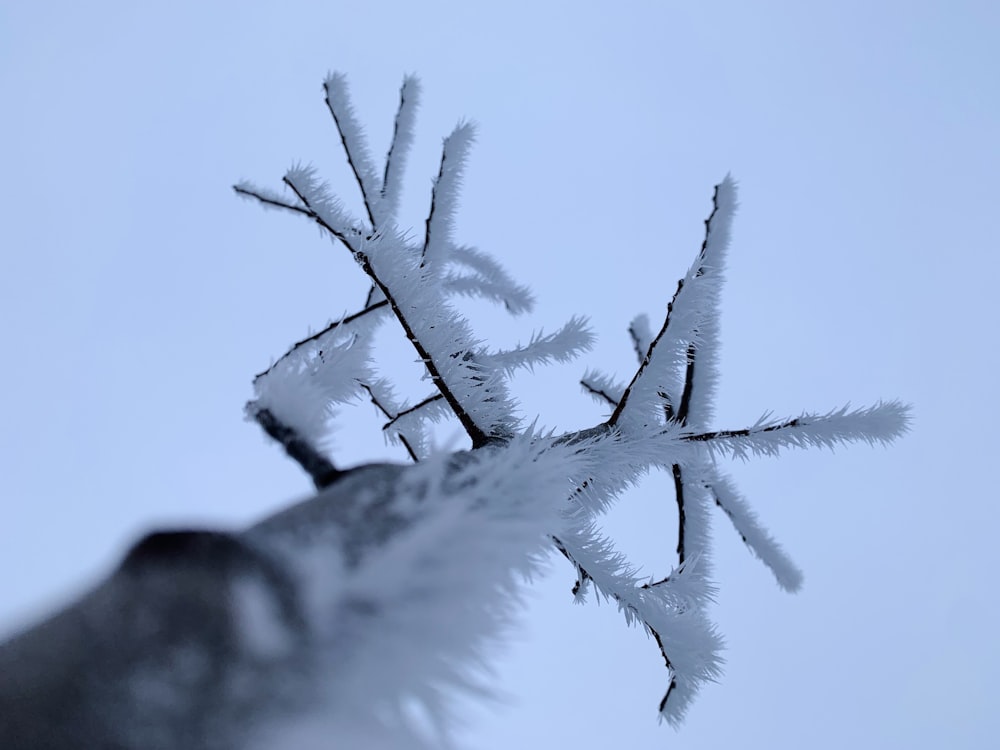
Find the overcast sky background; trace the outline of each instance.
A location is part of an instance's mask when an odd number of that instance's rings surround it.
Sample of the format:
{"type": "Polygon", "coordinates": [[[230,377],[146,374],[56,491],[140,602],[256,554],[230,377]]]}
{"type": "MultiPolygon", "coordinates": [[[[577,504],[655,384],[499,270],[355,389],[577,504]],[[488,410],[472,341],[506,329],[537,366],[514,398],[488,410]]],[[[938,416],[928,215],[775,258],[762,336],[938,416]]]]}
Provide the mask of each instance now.
{"type": "MultiPolygon", "coordinates": [[[[520,378],[515,388],[527,416],[563,430],[594,424],[602,413],[575,385],[588,363],[624,375],[635,367],[624,327],[640,311],[657,319],[701,241],[713,185],[731,170],[742,189],[723,309],[719,427],[741,427],[771,409],[779,416],[897,397],[914,404],[913,432],[893,448],[801,453],[732,468],[739,485],[806,573],[805,591],[784,595],[720,516],[717,530],[718,621],[729,643],[725,678],[703,692],[679,733],[657,723],[656,708],[667,680],[656,646],[607,605],[573,606],[571,568],[553,559],[553,575],[534,589],[523,627],[498,659],[497,685],[511,697],[510,707],[468,707],[472,747],[701,748],[982,747],[1000,731],[995,456],[997,417],[996,217],[1000,160],[1000,13],[993,2],[621,2],[598,2],[54,3],[41,1],[0,6],[0,315],[0,413],[0,632],[7,633],[104,574],[138,533],[161,524],[243,525],[308,492],[306,477],[241,416],[252,376],[295,339],[360,304],[367,286],[345,251],[319,238],[311,226],[237,200],[229,186],[242,177],[275,187],[292,161],[314,162],[352,206],[357,199],[319,88],[328,69],[346,71],[376,154],[385,151],[403,73],[418,72],[425,86],[403,212],[415,227],[423,221],[442,136],[463,116],[480,124],[458,220],[458,239],[494,253],[539,296],[537,312],[521,320],[470,307],[476,329],[495,345],[508,346],[579,312],[590,316],[600,344],[580,362],[520,378]]],[[[651,575],[669,571],[675,540],[674,501],[665,477],[654,477],[620,504],[607,526],[651,575]]],[[[366,405],[334,435],[334,456],[343,465],[389,455],[366,405]]]]}

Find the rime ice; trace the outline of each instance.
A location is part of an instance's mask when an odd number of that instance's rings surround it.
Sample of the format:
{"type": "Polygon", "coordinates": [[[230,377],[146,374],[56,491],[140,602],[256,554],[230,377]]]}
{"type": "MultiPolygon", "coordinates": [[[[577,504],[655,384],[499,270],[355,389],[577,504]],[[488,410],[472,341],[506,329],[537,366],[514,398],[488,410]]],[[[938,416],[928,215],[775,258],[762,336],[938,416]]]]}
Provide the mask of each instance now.
{"type": "Polygon", "coordinates": [[[417,240],[396,226],[403,170],[413,135],[419,87],[414,77],[405,79],[386,162],[376,167],[341,74],[325,81],[326,103],[364,202],[365,216],[352,218],[310,167],[295,166],[284,175],[284,193],[238,183],[237,194],[312,222],[356,261],[369,287],[360,308],[293,346],[257,378],[245,413],[311,475],[317,492],[240,531],[183,530],[154,533],[139,543],[101,585],[47,620],[0,644],[0,747],[247,749],[270,747],[434,747],[448,740],[451,698],[460,690],[482,690],[481,667],[491,661],[490,645],[519,614],[522,587],[553,548],[567,559],[575,574],[574,598],[613,600],[627,623],[639,625],[653,638],[665,663],[664,690],[655,702],[661,719],[678,725],[703,683],[720,677],[722,641],[706,610],[717,588],[712,577],[710,519],[717,508],[785,590],[799,589],[802,575],[719,466],[721,459],[773,455],[786,448],[827,447],[846,442],[889,443],[908,429],[908,409],[895,401],[774,420],[768,413],[750,427],[722,428],[713,424],[713,395],[718,378],[719,304],[737,186],[728,175],[716,188],[702,246],[677,286],[658,327],[642,314],[628,327],[638,363],[627,383],[588,369],[580,385],[608,408],[607,420],[572,434],[543,433],[517,413],[510,383],[513,372],[579,356],[594,342],[584,318],[573,318],[553,334],[533,333],[525,345],[497,351],[482,343],[452,304],[454,297],[475,297],[501,304],[513,315],[530,312],[534,298],[486,252],[456,243],[454,215],[474,128],[461,123],[445,141],[425,228],[417,240]],[[679,524],[677,552],[663,578],[644,577],[597,527],[597,520],[652,468],[672,476],[679,524]],[[384,431],[407,462],[338,467],[326,439],[338,405],[369,398],[385,417],[384,431]],[[390,316],[396,319],[425,369],[430,392],[413,403],[402,400],[374,350],[374,333],[390,316]],[[430,425],[445,416],[456,416],[469,439],[469,449],[446,454],[431,451],[430,425]]]}

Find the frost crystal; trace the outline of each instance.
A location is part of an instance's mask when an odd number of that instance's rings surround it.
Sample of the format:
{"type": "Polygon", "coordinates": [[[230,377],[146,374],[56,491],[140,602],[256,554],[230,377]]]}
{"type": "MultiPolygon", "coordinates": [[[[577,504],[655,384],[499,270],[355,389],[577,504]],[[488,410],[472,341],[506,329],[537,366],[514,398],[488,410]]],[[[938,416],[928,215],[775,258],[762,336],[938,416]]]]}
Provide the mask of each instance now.
{"type": "Polygon", "coordinates": [[[723,458],[773,455],[786,448],[829,447],[846,442],[889,443],[908,429],[909,409],[895,401],[774,420],[768,412],[749,428],[723,429],[713,424],[713,395],[717,383],[719,303],[737,186],[728,175],[716,188],[702,246],[671,298],[659,328],[640,314],[628,328],[638,363],[627,383],[590,369],[580,384],[607,407],[608,419],[582,431],[544,434],[518,414],[509,384],[514,372],[576,357],[590,348],[593,337],[582,317],[507,351],[485,345],[453,305],[454,297],[474,297],[500,304],[514,316],[531,310],[533,299],[488,253],[457,244],[453,216],[474,129],[463,123],[446,139],[424,232],[418,241],[396,226],[403,170],[412,139],[420,86],[407,77],[385,163],[377,168],[354,112],[344,76],[332,75],[325,82],[326,102],[364,201],[365,216],[352,218],[310,167],[296,166],[284,175],[284,193],[240,182],[235,192],[262,205],[304,217],[351,254],[370,284],[360,308],[296,344],[258,376],[245,413],[309,473],[317,493],[240,531],[180,530],[155,532],[135,545],[115,571],[92,591],[40,624],[0,644],[0,747],[115,748],[439,747],[449,740],[451,697],[459,690],[482,691],[492,643],[521,610],[520,588],[554,548],[575,571],[574,598],[613,600],[626,621],[649,633],[666,665],[659,717],[677,726],[703,683],[720,677],[722,641],[706,610],[715,593],[709,520],[717,507],[786,591],[800,589],[802,575],[718,465],[723,458]],[[663,578],[645,578],[598,528],[599,518],[651,469],[662,469],[673,478],[679,530],[676,555],[663,578]],[[383,432],[406,452],[407,462],[340,467],[329,453],[327,435],[339,406],[369,398],[385,417],[383,432]],[[412,402],[401,399],[392,372],[383,371],[374,352],[375,333],[390,316],[397,320],[423,366],[429,392],[412,402]],[[432,425],[444,417],[456,417],[469,439],[469,449],[450,453],[432,451],[432,425]]]}
{"type": "MultiPolygon", "coordinates": [[[[845,442],[888,443],[907,430],[908,409],[894,401],[854,411],[845,408],[775,421],[767,414],[748,429],[718,429],[712,425],[714,392],[717,383],[719,302],[736,201],[736,184],[729,175],[716,187],[702,247],[677,287],[658,331],[641,314],[628,329],[639,361],[631,381],[622,385],[593,370],[580,381],[586,391],[607,405],[611,417],[590,429],[562,435],[539,435],[525,430],[507,388],[511,374],[520,369],[573,358],[589,348],[593,339],[584,319],[574,318],[552,335],[534,334],[527,345],[496,352],[482,345],[448,300],[457,294],[503,303],[513,315],[530,310],[530,294],[512,280],[488,254],[455,244],[453,222],[462,175],[473,136],[471,125],[461,123],[445,141],[422,243],[410,241],[395,228],[399,184],[397,162],[411,144],[417,91],[414,79],[406,79],[382,183],[378,180],[341,76],[330,76],[328,102],[367,208],[367,223],[346,218],[331,198],[317,191],[314,176],[293,170],[284,179],[292,194],[284,199],[245,183],[235,187],[238,193],[313,219],[352,254],[373,285],[362,315],[376,298],[399,319],[436,389],[415,405],[397,404],[376,394],[388,391],[389,376],[377,373],[377,361],[357,362],[322,381],[341,378],[366,391],[379,404],[416,466],[407,471],[423,471],[429,424],[447,413],[457,417],[471,440],[471,454],[455,454],[463,471],[471,460],[478,468],[469,477],[467,489],[478,493],[492,463],[504,463],[521,476],[517,495],[493,494],[493,503],[510,503],[511,514],[530,496],[530,507],[549,508],[554,475],[570,480],[547,526],[537,526],[527,538],[544,535],[575,568],[577,600],[593,596],[615,600],[628,623],[639,623],[656,640],[669,671],[659,709],[661,717],[676,726],[702,683],[720,675],[721,640],[705,611],[714,591],[708,521],[713,508],[721,508],[749,549],[772,571],[780,587],[793,592],[801,586],[802,574],[758,520],[729,477],[717,468],[717,458],[771,455],[787,447],[829,446],[845,442]],[[670,574],[659,580],[641,579],[629,561],[597,529],[595,520],[650,468],[661,468],[673,477],[680,523],[676,561],[670,574]],[[507,463],[509,450],[531,447],[541,452],[526,463],[507,463]]],[[[407,587],[418,592],[461,570],[491,591],[503,580],[475,571],[495,554],[490,548],[502,535],[469,526],[464,538],[477,539],[476,551],[424,566],[411,560],[404,566],[407,587]]],[[[441,624],[469,602],[457,597],[428,614],[427,599],[398,597],[392,622],[440,618],[441,624]]],[[[450,634],[446,649],[463,660],[485,632],[474,628],[450,634]]],[[[412,690],[375,667],[369,674],[382,697],[396,690],[400,699],[412,690]]],[[[258,395],[248,412],[272,412],[284,398],[258,382],[258,395]]],[[[294,368],[277,386],[315,393],[308,380],[321,376],[294,368]]],[[[298,436],[312,435],[313,423],[290,408],[285,426],[298,436]]],[[[493,597],[483,606],[508,614],[513,602],[493,597]]],[[[434,642],[437,627],[429,627],[421,639],[434,642]]],[[[384,565],[391,546],[374,553],[384,565]]],[[[529,545],[521,551],[523,561],[538,551],[529,545]]],[[[401,489],[394,489],[394,503],[406,499],[401,489]]],[[[364,340],[358,350],[368,354],[372,347],[364,340]]],[[[328,402],[316,401],[316,412],[328,408],[328,402]]],[[[355,335],[370,338],[373,326],[355,335]]],[[[411,555],[429,554],[417,545],[411,555]]],[[[314,474],[318,488],[327,480],[314,474]]]]}

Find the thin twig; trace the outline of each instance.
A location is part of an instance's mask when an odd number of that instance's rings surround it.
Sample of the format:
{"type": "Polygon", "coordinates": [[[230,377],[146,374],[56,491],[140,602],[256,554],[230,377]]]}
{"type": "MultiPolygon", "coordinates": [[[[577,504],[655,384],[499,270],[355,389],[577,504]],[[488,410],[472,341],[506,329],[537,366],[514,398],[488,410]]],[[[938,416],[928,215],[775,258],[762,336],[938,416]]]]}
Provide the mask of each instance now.
{"type": "MultiPolygon", "coordinates": [[[[676,686],[675,670],[663,644],[660,634],[645,620],[634,606],[621,600],[619,596],[612,592],[611,596],[619,606],[630,610],[652,636],[657,644],[666,666],[671,676],[671,681],[659,705],[659,711],[662,712],[672,691],[676,686]]],[[[552,539],[557,549],[576,569],[578,573],[578,579],[572,590],[574,597],[587,579],[593,581],[592,576],[574,559],[565,546],[558,538],[553,536],[552,539]]],[[[652,588],[649,584],[640,588],[652,588]]]]}
{"type": "Polygon", "coordinates": [[[438,175],[433,185],[431,199],[431,203],[425,225],[425,238],[421,253],[421,267],[423,267],[426,261],[426,254],[431,241],[431,230],[434,217],[437,206],[437,194],[438,188],[443,178],[447,156],[447,148],[443,146],[438,175]]]}
{"type": "Polygon", "coordinates": [[[316,222],[347,246],[364,271],[383,294],[409,340],[427,369],[435,385],[447,401],[472,441],[473,448],[479,448],[489,444],[493,438],[477,425],[455,396],[445,381],[432,357],[417,337],[402,310],[388,287],[375,272],[367,255],[354,247],[344,233],[335,229],[313,210],[308,201],[287,177],[283,179],[311,212],[316,222]]]}
{"type": "Polygon", "coordinates": [[[713,432],[685,435],[679,436],[679,440],[699,442],[706,442],[718,439],[722,439],[740,437],[746,437],[758,434],[783,430],[800,426],[801,422],[800,418],[794,418],[785,422],[764,427],[758,428],[747,428],[732,430],[722,430],[713,432]]]}
{"type": "Polygon", "coordinates": [[[264,371],[255,375],[254,379],[255,383],[259,379],[269,374],[284,360],[290,356],[298,349],[306,345],[319,339],[340,326],[348,324],[374,311],[389,306],[385,300],[368,306],[358,312],[334,322],[330,324],[322,330],[297,342],[283,355],[264,371]]]}
{"type": "Polygon", "coordinates": [[[686,357],[685,378],[680,401],[676,414],[673,419],[683,425],[686,425],[691,403],[694,388],[695,368],[696,355],[697,353],[695,345],[692,343],[687,347],[686,357]]]}
{"type": "MultiPolygon", "coordinates": [[[[608,421],[608,425],[614,425],[623,411],[632,389],[653,357],[656,345],[667,332],[674,307],[685,281],[681,279],[668,306],[664,322],[659,332],[650,344],[644,357],[641,351],[639,338],[633,326],[629,326],[629,333],[640,361],[640,365],[608,421]]],[[[666,421],[686,425],[693,396],[697,348],[692,341],[687,348],[684,381],[679,403],[675,412],[668,394],[660,393],[665,402],[664,409],[666,421]]],[[[679,564],[684,565],[686,553],[686,525],[685,488],[682,470],[680,464],[673,464],[671,468],[674,483],[678,515],[678,532],[677,551],[679,564]]],[[[718,201],[719,185],[716,185],[713,194],[713,208],[705,223],[705,235],[698,256],[699,265],[695,273],[696,277],[703,276],[704,264],[711,232],[712,221],[719,209],[718,201]]]]}
{"type": "MultiPolygon", "coordinates": [[[[744,543],[749,547],[751,546],[744,532],[738,527],[732,510],[724,504],[714,486],[707,485],[716,505],[729,519],[733,524],[734,529],[735,529],[744,543]]],[[[750,551],[753,551],[752,546],[750,551]]]]}
{"type": "Polygon", "coordinates": [[[324,99],[338,131],[350,167],[361,192],[370,223],[374,232],[378,229],[372,204],[372,196],[368,195],[360,172],[349,147],[344,131],[337,113],[330,101],[330,92],[328,82],[323,83],[325,95],[324,99]]]}
{"type": "Polygon", "coordinates": [[[370,385],[363,383],[359,383],[360,387],[368,393],[371,401],[387,418],[391,419],[395,417],[376,397],[370,385]]]}
{"type": "MultiPolygon", "coordinates": [[[[684,285],[684,280],[680,279],[673,297],[668,306],[664,322],[659,332],[650,344],[647,352],[631,381],[624,391],[622,398],[614,412],[608,420],[608,424],[612,426],[616,424],[626,405],[632,389],[650,362],[656,346],[668,329],[674,305],[684,285]]],[[[716,185],[713,194],[713,208],[705,222],[706,229],[705,236],[698,257],[700,263],[704,262],[711,231],[711,224],[719,209],[718,198],[720,184],[716,185]]],[[[701,276],[704,272],[704,267],[700,264],[694,276],[701,276]]]]}
{"type": "Polygon", "coordinates": [[[397,144],[400,132],[400,120],[404,112],[405,106],[407,102],[406,98],[407,82],[405,79],[403,84],[400,88],[400,99],[394,123],[393,133],[389,148],[386,155],[385,166],[381,190],[382,199],[386,198],[393,162],[393,158],[396,152],[397,144]]]}
{"type": "Polygon", "coordinates": [[[233,189],[238,194],[254,198],[263,204],[295,212],[302,214],[310,218],[316,218],[315,213],[311,210],[306,208],[267,197],[247,188],[242,187],[234,184],[233,189]]]}
{"type": "Polygon", "coordinates": [[[396,436],[404,447],[411,459],[415,463],[419,463],[420,460],[416,453],[403,433],[397,431],[396,436]]]}
{"type": "Polygon", "coordinates": [[[579,382],[582,387],[590,393],[600,397],[613,407],[618,406],[618,401],[616,400],[602,389],[597,388],[582,378],[579,382]]]}
{"type": "Polygon", "coordinates": [[[268,409],[255,409],[251,407],[252,416],[270,437],[283,446],[287,454],[294,460],[310,475],[317,489],[322,489],[330,485],[343,474],[331,461],[321,454],[304,438],[295,430],[282,422],[268,409]]]}
{"type": "Polygon", "coordinates": [[[641,347],[641,341],[635,328],[634,324],[630,324],[628,328],[628,332],[632,342],[633,348],[640,363],[640,365],[643,361],[645,354],[641,347]]]}
{"type": "MultiPolygon", "coordinates": [[[[321,227],[325,229],[332,235],[345,244],[352,252],[356,252],[345,233],[336,229],[326,222],[312,207],[306,197],[302,194],[291,180],[286,176],[282,180],[290,188],[309,210],[307,215],[314,219],[321,227]]],[[[351,229],[356,236],[361,236],[362,232],[356,229],[351,229]]]]}
{"type": "Polygon", "coordinates": [[[440,392],[424,399],[420,402],[399,412],[395,416],[391,416],[390,421],[385,424],[382,429],[387,430],[391,428],[396,421],[403,417],[414,413],[427,406],[444,398],[440,392]]]}
{"type": "Polygon", "coordinates": [[[365,272],[381,290],[402,327],[408,339],[414,347],[440,393],[446,400],[470,438],[474,449],[483,447],[491,443],[493,437],[488,434],[477,424],[459,401],[445,381],[431,355],[416,335],[391,291],[375,272],[368,256],[356,250],[355,255],[365,272]]]}
{"type": "MultiPolygon", "coordinates": [[[[371,402],[391,421],[383,427],[384,431],[399,415],[394,415],[379,401],[371,387],[368,384],[362,383],[360,385],[369,395],[371,402]]],[[[410,442],[402,432],[397,431],[395,435],[407,452],[409,456],[414,463],[418,463],[419,459],[410,442]]]]}
{"type": "Polygon", "coordinates": [[[674,482],[677,506],[678,508],[678,537],[677,548],[678,560],[681,565],[685,562],[685,544],[686,528],[685,529],[686,520],[684,486],[681,467],[676,463],[672,467],[672,474],[674,482]]]}
{"type": "Polygon", "coordinates": [[[650,343],[646,353],[642,358],[641,362],[613,412],[607,421],[608,426],[614,426],[624,410],[633,388],[651,361],[655,348],[666,333],[670,324],[673,307],[683,287],[685,280],[681,279],[670,302],[668,303],[667,312],[660,330],[650,343]]]}

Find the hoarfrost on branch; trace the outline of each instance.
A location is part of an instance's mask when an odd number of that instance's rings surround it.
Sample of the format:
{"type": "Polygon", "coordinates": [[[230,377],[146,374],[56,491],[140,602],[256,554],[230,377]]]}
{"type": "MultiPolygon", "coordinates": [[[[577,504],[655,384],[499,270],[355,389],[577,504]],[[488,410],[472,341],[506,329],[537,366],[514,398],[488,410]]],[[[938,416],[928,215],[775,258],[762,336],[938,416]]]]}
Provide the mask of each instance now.
{"type": "Polygon", "coordinates": [[[532,310],[533,298],[487,252],[458,244],[453,223],[474,127],[463,122],[445,139],[425,227],[417,240],[397,225],[404,166],[413,138],[419,84],[406,77],[385,164],[376,165],[353,109],[345,77],[334,73],[323,84],[328,108],[363,199],[364,216],[352,216],[309,166],[287,171],[280,193],[241,181],[234,191],[259,204],[306,218],[352,255],[370,286],[359,309],[294,345],[257,378],[245,413],[310,474],[317,494],[240,531],[163,531],[139,541],[107,581],[54,617],[0,645],[0,735],[6,747],[71,747],[82,733],[126,747],[240,747],[353,745],[414,747],[448,737],[450,697],[458,690],[480,690],[473,667],[490,662],[490,646],[521,608],[520,587],[554,548],[575,570],[574,598],[613,600],[627,623],[640,625],[656,643],[666,668],[658,716],[676,726],[702,685],[720,676],[722,641],[706,610],[714,595],[709,520],[717,507],[784,590],[799,590],[803,576],[718,465],[721,458],[773,455],[782,450],[852,442],[889,443],[908,429],[908,408],[896,401],[774,419],[768,412],[749,428],[721,429],[712,423],[719,347],[719,302],[736,201],[736,183],[728,176],[716,186],[701,248],[677,286],[657,328],[642,314],[628,328],[638,363],[628,383],[589,369],[580,381],[584,391],[606,406],[609,417],[588,429],[562,434],[541,431],[518,415],[509,385],[515,371],[578,357],[594,340],[583,317],[508,351],[486,347],[452,304],[455,297],[481,297],[516,315],[532,310]],[[662,469],[673,478],[678,522],[676,557],[663,577],[645,578],[598,528],[599,518],[650,469],[662,469]],[[339,405],[369,398],[385,417],[383,432],[406,453],[407,463],[338,467],[326,449],[329,427],[339,405]],[[373,351],[375,331],[394,317],[422,363],[432,387],[423,397],[406,402],[373,351]],[[434,452],[431,427],[448,416],[459,420],[471,447],[451,454],[434,452]],[[42,709],[63,712],[65,723],[44,722],[42,709]],[[88,676],[78,691],[67,688],[82,672],[88,676]]]}

